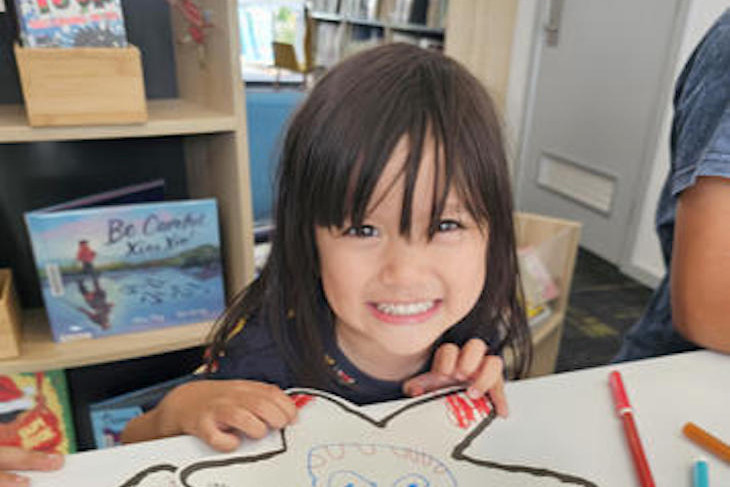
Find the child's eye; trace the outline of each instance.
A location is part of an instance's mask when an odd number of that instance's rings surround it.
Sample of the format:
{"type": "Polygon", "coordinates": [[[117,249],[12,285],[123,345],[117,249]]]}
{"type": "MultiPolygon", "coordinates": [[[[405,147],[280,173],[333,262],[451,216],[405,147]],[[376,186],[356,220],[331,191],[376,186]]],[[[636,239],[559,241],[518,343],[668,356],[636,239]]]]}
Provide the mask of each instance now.
{"type": "Polygon", "coordinates": [[[460,222],[456,220],[443,220],[438,223],[437,228],[439,232],[448,232],[463,229],[464,225],[460,222]]]}
{"type": "Polygon", "coordinates": [[[377,236],[377,231],[374,226],[368,225],[363,225],[357,226],[350,227],[343,232],[343,235],[357,237],[361,238],[365,238],[377,236]]]}

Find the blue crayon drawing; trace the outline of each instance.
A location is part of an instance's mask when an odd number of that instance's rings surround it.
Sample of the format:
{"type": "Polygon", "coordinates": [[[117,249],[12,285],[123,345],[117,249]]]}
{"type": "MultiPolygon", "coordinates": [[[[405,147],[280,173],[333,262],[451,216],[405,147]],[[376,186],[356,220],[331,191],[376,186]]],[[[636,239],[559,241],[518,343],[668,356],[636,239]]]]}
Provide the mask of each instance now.
{"type": "Polygon", "coordinates": [[[312,487],[368,487],[372,486],[395,487],[454,487],[458,485],[451,471],[444,463],[428,453],[408,447],[383,444],[347,443],[316,445],[308,452],[307,467],[312,487]]]}

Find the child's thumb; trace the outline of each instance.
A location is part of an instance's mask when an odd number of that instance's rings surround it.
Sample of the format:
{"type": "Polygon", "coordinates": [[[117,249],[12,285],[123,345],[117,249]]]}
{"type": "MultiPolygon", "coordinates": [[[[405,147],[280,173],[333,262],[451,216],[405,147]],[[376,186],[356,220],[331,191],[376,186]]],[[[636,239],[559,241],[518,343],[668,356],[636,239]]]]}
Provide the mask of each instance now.
{"type": "Polygon", "coordinates": [[[211,447],[216,450],[222,452],[231,452],[235,450],[240,446],[241,440],[240,436],[233,429],[226,429],[212,421],[204,421],[200,430],[193,433],[200,438],[211,447]]]}
{"type": "Polygon", "coordinates": [[[459,381],[447,375],[430,371],[411,378],[404,382],[403,387],[403,392],[408,396],[413,397],[421,395],[425,393],[437,390],[445,387],[459,384],[459,381]]]}

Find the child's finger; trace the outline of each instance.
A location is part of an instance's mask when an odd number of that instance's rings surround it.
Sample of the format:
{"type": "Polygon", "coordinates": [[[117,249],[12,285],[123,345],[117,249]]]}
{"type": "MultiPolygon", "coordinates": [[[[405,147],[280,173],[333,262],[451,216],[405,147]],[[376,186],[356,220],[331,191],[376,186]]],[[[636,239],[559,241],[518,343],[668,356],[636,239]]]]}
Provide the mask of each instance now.
{"type": "Polygon", "coordinates": [[[501,417],[505,418],[509,415],[509,410],[504,389],[504,381],[499,381],[497,385],[493,388],[488,391],[491,401],[495,407],[497,414],[501,417]]]}
{"type": "Polygon", "coordinates": [[[498,356],[488,356],[484,356],[478,373],[471,382],[467,390],[467,394],[474,399],[478,398],[486,394],[488,390],[492,389],[497,383],[503,381],[502,375],[503,367],[502,359],[498,356]]]}
{"type": "MultiPolygon", "coordinates": [[[[251,411],[243,407],[231,404],[222,406],[218,407],[213,416],[214,420],[214,424],[223,436],[221,437],[214,432],[208,432],[216,441],[220,441],[222,445],[229,444],[233,444],[232,439],[236,439],[235,446],[241,441],[236,432],[239,432],[253,439],[260,439],[266,436],[270,429],[264,421],[251,411]]],[[[211,442],[211,446],[215,446],[211,442]]]]}
{"type": "Polygon", "coordinates": [[[464,380],[469,377],[472,377],[475,372],[477,372],[482,363],[487,351],[487,346],[484,341],[478,338],[472,338],[463,346],[458,357],[458,361],[456,365],[456,377],[464,380]]]}
{"type": "Polygon", "coordinates": [[[273,386],[269,386],[269,399],[279,408],[286,418],[285,424],[291,423],[297,418],[298,410],[294,401],[291,396],[282,391],[279,387],[271,385],[273,386]]]}
{"type": "Polygon", "coordinates": [[[431,370],[433,372],[439,373],[446,376],[451,376],[454,372],[460,352],[459,348],[456,344],[450,343],[445,343],[438,348],[435,353],[431,370]]]}
{"type": "Polygon", "coordinates": [[[0,487],[26,487],[30,485],[30,480],[26,477],[11,473],[5,472],[0,471],[0,487]]]}
{"type": "Polygon", "coordinates": [[[443,388],[449,386],[458,384],[460,382],[450,376],[434,372],[427,372],[425,373],[410,379],[404,383],[403,388],[405,394],[412,397],[443,388]]]}
{"type": "Polygon", "coordinates": [[[199,424],[198,430],[193,433],[207,444],[216,450],[224,452],[229,452],[237,449],[241,442],[241,439],[235,430],[230,429],[216,422],[212,417],[208,417],[199,424]]]}
{"type": "Polygon", "coordinates": [[[263,396],[247,403],[242,404],[241,407],[246,408],[265,424],[275,429],[280,429],[284,427],[292,421],[290,415],[286,409],[276,401],[269,398],[270,397],[263,396]]]}
{"type": "Polygon", "coordinates": [[[27,450],[15,447],[6,447],[0,446],[0,470],[37,470],[44,471],[60,469],[64,462],[64,458],[62,454],[40,452],[27,450]]]}

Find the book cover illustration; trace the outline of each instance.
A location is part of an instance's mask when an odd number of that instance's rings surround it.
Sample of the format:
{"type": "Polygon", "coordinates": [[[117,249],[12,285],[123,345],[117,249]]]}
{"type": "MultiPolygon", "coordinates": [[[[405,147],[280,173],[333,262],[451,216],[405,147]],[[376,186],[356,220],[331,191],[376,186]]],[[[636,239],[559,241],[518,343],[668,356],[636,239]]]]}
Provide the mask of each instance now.
{"type": "Polygon", "coordinates": [[[15,0],[18,19],[22,41],[25,47],[125,47],[127,42],[123,16],[120,0],[15,0]]]}
{"type": "Polygon", "coordinates": [[[122,394],[90,405],[89,414],[95,445],[97,449],[113,447],[121,444],[121,434],[128,422],[132,419],[154,408],[165,395],[176,386],[195,379],[192,373],[184,376],[173,379],[147,387],[122,394]]]}
{"type": "Polygon", "coordinates": [[[536,325],[542,322],[553,313],[549,303],[560,295],[560,291],[539,253],[537,248],[533,246],[527,246],[518,249],[517,255],[524,298],[524,304],[528,320],[531,325],[536,325]]]}
{"type": "Polygon", "coordinates": [[[92,410],[90,413],[91,423],[94,436],[95,445],[97,449],[107,448],[115,446],[121,445],[121,434],[128,422],[132,419],[143,414],[142,408],[138,406],[108,409],[96,411],[92,410]]]}
{"type": "Polygon", "coordinates": [[[75,451],[75,436],[71,418],[71,411],[64,371],[56,371],[0,375],[0,445],[20,447],[27,449],[68,454],[75,451]]]}
{"type": "Polygon", "coordinates": [[[221,266],[217,206],[214,199],[205,199],[90,208],[52,212],[30,212],[25,215],[45,304],[54,339],[58,341],[133,332],[162,327],[214,320],[224,310],[224,293],[221,266]]]}

